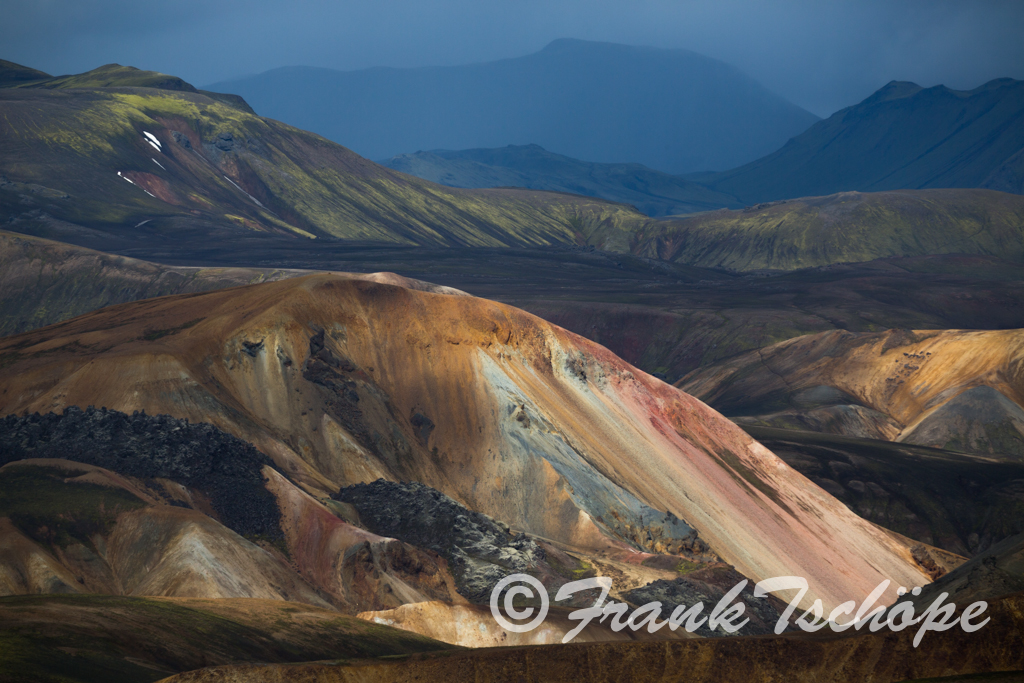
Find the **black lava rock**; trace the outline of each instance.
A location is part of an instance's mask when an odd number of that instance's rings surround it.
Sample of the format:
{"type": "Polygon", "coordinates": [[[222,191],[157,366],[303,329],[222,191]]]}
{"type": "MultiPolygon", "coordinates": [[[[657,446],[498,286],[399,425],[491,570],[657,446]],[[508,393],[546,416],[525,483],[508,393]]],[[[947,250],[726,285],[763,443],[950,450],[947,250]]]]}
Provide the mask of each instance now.
{"type": "Polygon", "coordinates": [[[507,526],[482,513],[472,511],[439,491],[420,483],[398,483],[380,479],[371,483],[349,486],[332,495],[334,499],[351,504],[358,512],[361,521],[371,532],[435,551],[449,562],[460,593],[469,600],[481,604],[487,603],[494,585],[508,574],[527,572],[545,558],[545,552],[525,534],[513,535],[507,526]]]}
{"type": "Polygon", "coordinates": [[[201,492],[209,497],[222,523],[243,536],[263,536],[270,540],[284,539],[280,524],[281,514],[274,497],[265,487],[260,469],[264,465],[274,466],[268,457],[249,444],[207,423],[193,423],[166,415],[151,416],[139,411],[131,415],[111,410],[68,406],[62,415],[52,413],[0,418],[0,464],[31,458],[60,458],[96,466],[139,479],[166,478],[201,492]]]}

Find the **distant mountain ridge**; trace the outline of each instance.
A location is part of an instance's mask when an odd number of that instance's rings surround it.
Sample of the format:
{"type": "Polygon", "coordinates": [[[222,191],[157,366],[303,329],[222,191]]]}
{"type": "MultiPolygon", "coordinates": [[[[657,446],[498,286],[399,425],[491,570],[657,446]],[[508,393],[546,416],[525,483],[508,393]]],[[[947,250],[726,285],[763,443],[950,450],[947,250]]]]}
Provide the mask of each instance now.
{"type": "Polygon", "coordinates": [[[633,162],[670,173],[729,169],[767,154],[817,121],[817,117],[771,92],[730,65],[692,52],[562,39],[529,56],[454,67],[376,68],[347,72],[311,67],[289,67],[209,85],[214,90],[240,93],[262,114],[323,135],[369,158],[382,159],[416,150],[483,148],[535,143],[555,153],[595,162],[633,162]]]}
{"type": "Polygon", "coordinates": [[[773,153],[741,167],[722,173],[690,179],[698,180],[723,193],[736,195],[748,204],[801,197],[826,195],[846,191],[872,192],[901,189],[954,188],[984,188],[1024,194],[1024,81],[1005,78],[991,81],[970,91],[956,91],[941,85],[925,89],[915,83],[892,81],[860,103],[817,123],[773,153]]]}
{"type": "Polygon", "coordinates": [[[640,164],[603,164],[586,162],[550,152],[536,144],[522,146],[514,145],[495,149],[435,150],[398,155],[379,163],[392,169],[452,187],[477,188],[512,186],[536,190],[567,192],[630,204],[648,216],[663,216],[692,213],[724,208],[743,208],[742,203],[734,197],[712,190],[701,184],[648,168],[640,164]]]}

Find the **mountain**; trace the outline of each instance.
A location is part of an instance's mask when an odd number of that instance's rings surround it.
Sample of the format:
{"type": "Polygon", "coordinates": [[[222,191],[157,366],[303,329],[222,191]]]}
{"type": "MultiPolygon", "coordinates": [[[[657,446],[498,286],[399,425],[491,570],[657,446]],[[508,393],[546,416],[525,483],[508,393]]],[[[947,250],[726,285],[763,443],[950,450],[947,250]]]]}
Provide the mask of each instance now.
{"type": "Polygon", "coordinates": [[[889,440],[976,453],[993,459],[1024,462],[1024,388],[1022,377],[1024,334],[1020,329],[991,331],[947,330],[916,331],[894,330],[871,334],[836,331],[799,337],[735,357],[689,374],[678,385],[738,420],[756,425],[792,428],[889,440]]]}
{"type": "Polygon", "coordinates": [[[211,90],[239,93],[262,114],[320,134],[370,158],[383,159],[417,150],[487,148],[534,143],[558,154],[594,162],[635,163],[670,173],[729,169],[770,153],[819,119],[771,92],[732,66],[692,52],[562,39],[531,55],[485,63],[451,67],[385,68],[345,71],[307,67],[289,67],[206,86],[211,90]]]}
{"type": "Polygon", "coordinates": [[[941,85],[925,89],[911,82],[891,82],[860,103],[816,123],[769,155],[711,178],[701,178],[716,190],[739,197],[748,204],[806,196],[817,196],[849,191],[875,192],[884,190],[963,187],[986,188],[1019,194],[1024,193],[1024,81],[1005,78],[991,81],[971,91],[955,91],[941,85]]]}
{"type": "MultiPolygon", "coordinates": [[[[434,293],[328,275],[313,275],[235,289],[168,297],[110,307],[67,322],[0,340],[0,413],[30,414],[93,405],[207,423],[256,447],[272,461],[260,470],[280,509],[283,540],[302,577],[341,605],[356,600],[335,567],[364,541],[377,560],[396,569],[427,561],[393,558],[395,542],[346,525],[327,502],[342,486],[378,480],[422,482],[467,507],[550,544],[592,558],[623,578],[622,590],[643,584],[653,570],[642,563],[655,556],[712,552],[749,578],[796,574],[807,577],[829,609],[853,595],[867,594],[884,576],[912,586],[928,580],[905,543],[864,521],[702,403],[626,364],[602,347],[515,309],[477,298],[434,293]]],[[[391,571],[367,575],[372,596],[402,595],[391,571]]],[[[439,570],[400,573],[405,585],[415,578],[420,592],[441,589],[439,570]]]]}
{"type": "Polygon", "coordinates": [[[645,218],[628,207],[580,197],[515,190],[465,190],[446,188],[386,169],[320,137],[253,114],[239,98],[202,92],[174,77],[113,65],[73,77],[64,77],[0,89],[0,216],[9,228],[105,249],[115,245],[162,241],[177,245],[273,234],[301,237],[338,237],[410,244],[467,245],[542,245],[590,240],[625,250],[625,226],[645,218]]]}
{"type": "Polygon", "coordinates": [[[438,150],[399,155],[379,163],[390,168],[448,186],[474,188],[511,186],[579,194],[632,205],[647,215],[656,216],[691,213],[722,208],[742,208],[742,204],[733,197],[712,191],[700,184],[637,164],[602,164],[585,162],[549,152],[538,145],[510,146],[496,149],[438,150]]]}
{"type": "Polygon", "coordinates": [[[987,190],[933,189],[865,193],[851,192],[759,204],[738,211],[720,210],[696,216],[649,222],[634,230],[630,250],[635,254],[709,268],[724,268],[737,271],[785,270],[869,261],[881,258],[947,254],[988,255],[1020,263],[1024,254],[1024,197],[987,190]]]}

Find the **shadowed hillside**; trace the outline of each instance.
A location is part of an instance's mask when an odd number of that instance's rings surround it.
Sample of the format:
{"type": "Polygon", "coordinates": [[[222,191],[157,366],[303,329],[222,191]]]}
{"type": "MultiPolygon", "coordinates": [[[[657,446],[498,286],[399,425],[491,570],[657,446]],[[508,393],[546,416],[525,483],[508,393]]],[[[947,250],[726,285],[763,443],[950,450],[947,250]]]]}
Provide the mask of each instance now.
{"type": "Polygon", "coordinates": [[[719,191],[734,195],[749,203],[851,191],[872,192],[899,189],[978,187],[1016,193],[1024,193],[1024,82],[1006,78],[991,81],[969,91],[955,91],[940,85],[927,89],[910,82],[891,82],[860,103],[815,124],[771,154],[746,165],[703,180],[719,191]]]}
{"type": "Polygon", "coordinates": [[[557,191],[596,197],[632,205],[649,216],[660,216],[691,213],[722,208],[741,208],[742,204],[736,198],[710,190],[706,186],[636,164],[601,164],[585,162],[549,152],[537,145],[509,146],[497,149],[439,150],[398,155],[380,163],[390,168],[448,186],[471,188],[513,186],[539,190],[557,191]]]}

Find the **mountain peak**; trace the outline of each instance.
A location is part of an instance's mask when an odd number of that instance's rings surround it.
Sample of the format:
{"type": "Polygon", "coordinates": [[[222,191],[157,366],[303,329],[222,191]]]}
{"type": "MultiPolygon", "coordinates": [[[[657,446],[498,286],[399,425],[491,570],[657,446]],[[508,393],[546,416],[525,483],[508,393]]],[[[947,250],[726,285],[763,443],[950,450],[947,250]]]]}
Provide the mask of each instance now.
{"type": "Polygon", "coordinates": [[[920,85],[907,81],[902,81],[892,80],[863,101],[861,105],[871,104],[875,103],[900,99],[912,96],[923,89],[920,85]]]}

